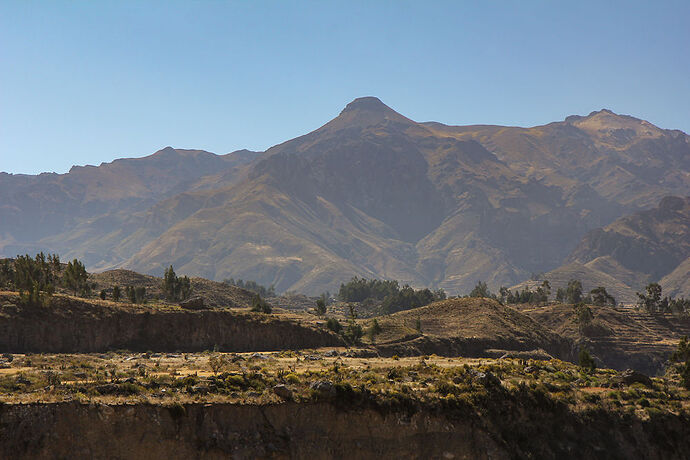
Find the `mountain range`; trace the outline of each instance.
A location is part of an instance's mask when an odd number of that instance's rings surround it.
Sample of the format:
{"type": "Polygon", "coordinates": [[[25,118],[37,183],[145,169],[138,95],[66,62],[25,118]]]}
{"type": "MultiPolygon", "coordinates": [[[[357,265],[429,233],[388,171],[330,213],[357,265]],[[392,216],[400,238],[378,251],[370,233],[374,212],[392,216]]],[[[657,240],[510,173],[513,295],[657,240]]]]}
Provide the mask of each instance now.
{"type": "Polygon", "coordinates": [[[179,273],[219,280],[232,277],[255,280],[281,291],[294,290],[313,294],[336,288],[353,276],[395,279],[416,286],[442,287],[450,293],[465,293],[480,279],[493,288],[513,285],[534,275],[574,264],[589,265],[634,290],[647,281],[665,279],[674,293],[688,295],[687,222],[681,220],[690,192],[690,137],[681,131],[661,129],[644,120],[603,110],[531,128],[480,125],[456,126],[410,120],[371,96],[349,102],[339,115],[315,131],[259,152],[239,151],[224,155],[168,147],[145,158],[118,160],[98,166],[75,167],[66,174],[16,175],[0,173],[0,256],[44,250],[82,259],[91,270],[126,268],[159,276],[170,263],[179,273]]]}

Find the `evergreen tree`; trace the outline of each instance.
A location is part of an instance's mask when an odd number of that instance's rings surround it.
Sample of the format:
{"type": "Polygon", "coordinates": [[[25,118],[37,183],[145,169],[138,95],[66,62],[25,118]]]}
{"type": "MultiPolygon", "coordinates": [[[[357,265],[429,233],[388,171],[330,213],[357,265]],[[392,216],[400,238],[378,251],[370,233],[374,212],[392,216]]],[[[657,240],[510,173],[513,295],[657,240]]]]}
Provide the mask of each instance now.
{"type": "Polygon", "coordinates": [[[73,290],[75,296],[79,292],[85,293],[88,289],[88,285],[87,281],[88,277],[85,267],[79,260],[75,259],[68,263],[63,276],[63,284],[69,289],[73,290]]]}

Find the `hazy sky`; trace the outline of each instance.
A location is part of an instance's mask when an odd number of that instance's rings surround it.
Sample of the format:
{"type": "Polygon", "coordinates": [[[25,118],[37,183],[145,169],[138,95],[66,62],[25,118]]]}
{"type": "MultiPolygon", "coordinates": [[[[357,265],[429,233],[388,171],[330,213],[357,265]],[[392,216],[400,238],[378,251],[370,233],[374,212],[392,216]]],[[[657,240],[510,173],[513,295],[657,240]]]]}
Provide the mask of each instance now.
{"type": "Polygon", "coordinates": [[[121,157],[144,156],[168,145],[225,153],[242,148],[261,150],[314,129],[332,118],[353,98],[372,94],[413,120],[461,124],[485,123],[532,126],[603,108],[644,118],[662,127],[690,130],[690,2],[529,1],[435,2],[376,1],[262,2],[44,1],[0,0],[0,171],[31,173],[46,171],[66,172],[72,164],[98,164],[121,157]]]}

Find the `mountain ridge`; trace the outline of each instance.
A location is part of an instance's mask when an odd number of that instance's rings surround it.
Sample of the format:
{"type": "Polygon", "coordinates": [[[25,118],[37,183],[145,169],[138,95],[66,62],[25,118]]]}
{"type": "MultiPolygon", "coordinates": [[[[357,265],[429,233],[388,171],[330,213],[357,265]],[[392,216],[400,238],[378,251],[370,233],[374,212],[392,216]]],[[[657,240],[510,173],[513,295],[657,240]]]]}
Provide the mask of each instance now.
{"type": "MultiPolygon", "coordinates": [[[[316,130],[272,147],[222,171],[200,172],[189,182],[180,183],[174,191],[155,198],[125,216],[104,215],[81,220],[78,225],[30,243],[62,249],[70,256],[86,257],[89,266],[101,269],[122,267],[158,275],[171,263],[179,272],[218,280],[228,277],[253,279],[281,290],[298,289],[311,293],[337,289],[338,284],[353,276],[399,279],[412,285],[442,287],[452,293],[468,291],[479,279],[489,281],[492,287],[515,284],[536,273],[558,268],[586,233],[656,203],[665,195],[690,195],[690,142],[685,134],[658,128],[640,119],[617,115],[608,110],[532,128],[477,125],[457,128],[433,122],[417,123],[403,116],[372,96],[353,100],[334,118],[316,130]],[[88,239],[73,238],[82,232],[88,239]]],[[[15,237],[12,248],[21,249],[15,235],[0,226],[0,252],[15,237]]]]}

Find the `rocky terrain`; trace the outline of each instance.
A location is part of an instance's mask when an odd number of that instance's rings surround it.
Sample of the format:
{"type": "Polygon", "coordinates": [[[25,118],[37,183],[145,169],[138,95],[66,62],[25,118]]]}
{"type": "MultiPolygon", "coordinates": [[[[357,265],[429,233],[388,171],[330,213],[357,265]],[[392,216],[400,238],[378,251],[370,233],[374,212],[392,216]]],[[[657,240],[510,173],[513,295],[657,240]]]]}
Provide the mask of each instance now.
{"type": "MultiPolygon", "coordinates": [[[[0,254],[10,256],[40,249],[82,259],[90,269],[128,268],[158,276],[172,263],[180,273],[220,281],[229,277],[255,280],[280,291],[294,290],[311,295],[336,290],[339,283],[354,276],[396,279],[418,286],[444,287],[449,293],[466,293],[479,280],[487,281],[494,291],[576,260],[592,269],[591,275],[609,274],[634,290],[631,280],[641,278],[622,261],[601,256],[588,260],[577,244],[592,230],[612,224],[617,218],[656,206],[666,195],[689,196],[690,145],[686,133],[661,129],[645,121],[605,110],[531,128],[488,126],[450,126],[412,121],[371,96],[352,101],[337,117],[315,131],[273,147],[260,154],[242,151],[220,157],[207,152],[166,149],[144,159],[126,159],[95,167],[79,167],[64,175],[45,174],[39,176],[1,175],[0,254]]],[[[674,289],[683,293],[682,273],[672,276],[674,289]]],[[[652,267],[648,277],[672,275],[652,267]]]]}

